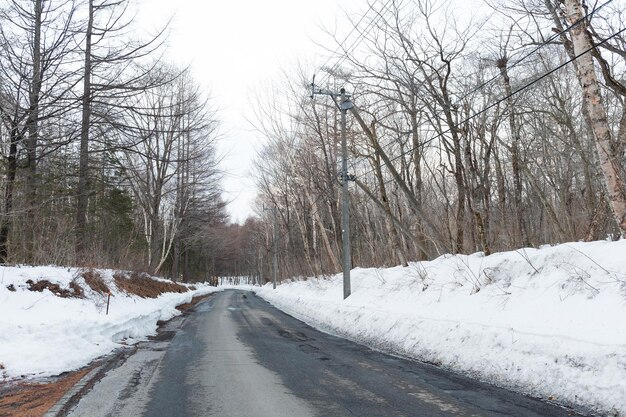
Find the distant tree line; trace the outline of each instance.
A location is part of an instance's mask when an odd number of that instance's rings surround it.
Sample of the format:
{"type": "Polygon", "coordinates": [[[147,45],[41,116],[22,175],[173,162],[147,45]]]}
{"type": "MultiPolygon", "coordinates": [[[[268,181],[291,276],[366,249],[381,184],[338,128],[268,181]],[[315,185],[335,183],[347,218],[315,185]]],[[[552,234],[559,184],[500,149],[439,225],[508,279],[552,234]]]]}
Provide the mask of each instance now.
{"type": "Polygon", "coordinates": [[[223,244],[214,231],[226,229],[228,221],[220,191],[220,171],[215,147],[219,125],[216,112],[210,100],[187,70],[167,63],[165,46],[167,26],[155,34],[140,34],[133,21],[133,3],[129,0],[0,0],[0,184],[2,199],[0,210],[0,262],[100,266],[141,269],[178,278],[203,278],[211,274],[223,244]]]}
{"type": "Polygon", "coordinates": [[[348,113],[349,169],[356,179],[350,184],[353,263],[357,266],[406,265],[408,261],[432,259],[446,253],[492,252],[576,240],[615,239],[626,234],[625,166],[626,132],[626,38],[624,34],[624,10],[610,1],[583,5],[580,0],[522,0],[489,2],[488,19],[455,12],[456,1],[376,1],[346,41],[336,38],[337,64],[297,71],[258,101],[258,128],[269,139],[256,162],[257,182],[260,189],[257,266],[260,274],[269,275],[273,220],[270,212],[260,210],[261,205],[278,209],[280,278],[336,273],[341,266],[340,181],[340,112],[330,99],[310,99],[307,90],[315,70],[319,86],[335,91],[346,87],[359,114],[348,113]]]}

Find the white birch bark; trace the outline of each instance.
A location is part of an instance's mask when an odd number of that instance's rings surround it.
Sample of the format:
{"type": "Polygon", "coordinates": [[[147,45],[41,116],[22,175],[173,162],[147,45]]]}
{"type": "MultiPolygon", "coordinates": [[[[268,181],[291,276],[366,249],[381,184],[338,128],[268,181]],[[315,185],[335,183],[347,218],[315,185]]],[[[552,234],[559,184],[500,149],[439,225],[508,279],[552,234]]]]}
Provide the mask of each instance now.
{"type": "MultiPolygon", "coordinates": [[[[583,99],[588,107],[601,169],[603,173],[607,194],[613,215],[620,229],[622,237],[626,237],[626,198],[624,194],[624,183],[619,174],[618,162],[612,150],[611,141],[611,132],[601,94],[599,82],[596,75],[591,51],[592,45],[587,29],[587,22],[582,22],[575,25],[571,31],[572,41],[578,64],[578,73],[583,91],[583,99]]],[[[583,17],[583,12],[580,0],[565,0],[565,9],[568,22],[572,25],[580,21],[583,17]]]]}

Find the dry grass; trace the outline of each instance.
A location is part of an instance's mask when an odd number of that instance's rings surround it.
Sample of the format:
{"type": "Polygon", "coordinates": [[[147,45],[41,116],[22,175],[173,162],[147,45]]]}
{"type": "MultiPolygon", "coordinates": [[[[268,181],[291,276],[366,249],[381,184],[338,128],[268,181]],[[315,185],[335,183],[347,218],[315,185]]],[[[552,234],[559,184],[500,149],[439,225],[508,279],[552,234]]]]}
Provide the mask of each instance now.
{"type": "Polygon", "coordinates": [[[73,281],[69,284],[70,289],[62,288],[59,284],[53,283],[47,280],[40,280],[35,282],[31,280],[25,281],[29,286],[28,288],[30,291],[41,292],[45,289],[47,289],[57,296],[59,297],[66,298],[73,297],[80,298],[84,297],[84,292],[82,288],[77,282],[73,281]]]}
{"type": "Polygon", "coordinates": [[[92,369],[86,369],[74,372],[53,382],[47,383],[20,383],[10,386],[6,385],[4,386],[0,385],[0,417],[41,417],[70,389],[85,375],[92,369]]]}
{"type": "Polygon", "coordinates": [[[74,297],[83,298],[84,296],[84,291],[82,287],[75,281],[71,281],[73,282],[70,282],[69,286],[73,291],[74,293],[70,296],[74,297]]]}
{"type": "Polygon", "coordinates": [[[110,289],[104,281],[100,273],[92,269],[90,269],[80,273],[88,286],[95,292],[102,294],[110,294],[110,289]]]}
{"type": "Polygon", "coordinates": [[[116,272],[114,275],[115,284],[119,290],[123,291],[129,294],[136,295],[143,298],[156,298],[160,295],[168,292],[183,293],[188,291],[188,288],[182,285],[173,282],[154,280],[148,274],[132,272],[130,276],[122,272],[116,272]]]}

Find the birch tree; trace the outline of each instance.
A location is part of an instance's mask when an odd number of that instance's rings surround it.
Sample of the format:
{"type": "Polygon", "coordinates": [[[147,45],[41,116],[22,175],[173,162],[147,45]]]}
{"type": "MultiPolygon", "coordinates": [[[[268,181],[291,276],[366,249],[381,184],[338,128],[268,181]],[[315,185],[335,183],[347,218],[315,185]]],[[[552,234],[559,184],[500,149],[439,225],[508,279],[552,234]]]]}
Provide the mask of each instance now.
{"type": "MultiPolygon", "coordinates": [[[[608,120],[607,113],[594,66],[593,55],[601,57],[600,53],[593,44],[590,36],[588,20],[583,19],[584,15],[580,0],[565,0],[565,10],[568,22],[573,26],[571,34],[573,49],[578,61],[578,75],[584,94],[583,98],[588,109],[601,169],[603,173],[608,198],[612,209],[613,215],[623,237],[626,237],[626,204],[625,185],[620,166],[620,158],[615,153],[615,146],[608,120]]],[[[617,142],[624,139],[618,137],[617,142]]],[[[618,144],[617,148],[624,148],[618,144]]]]}

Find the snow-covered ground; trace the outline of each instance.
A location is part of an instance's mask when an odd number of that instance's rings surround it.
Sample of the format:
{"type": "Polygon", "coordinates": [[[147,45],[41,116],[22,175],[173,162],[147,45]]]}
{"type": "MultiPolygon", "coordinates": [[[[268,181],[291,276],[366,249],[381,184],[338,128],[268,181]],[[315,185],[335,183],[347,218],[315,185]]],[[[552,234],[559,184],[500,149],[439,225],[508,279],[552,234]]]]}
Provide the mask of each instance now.
{"type": "Polygon", "coordinates": [[[538,249],[526,249],[490,255],[446,255],[429,262],[413,263],[407,268],[357,269],[352,270],[352,296],[342,301],[342,275],[284,283],[275,290],[269,285],[254,290],[277,307],[317,328],[384,350],[440,365],[503,386],[563,403],[589,407],[605,415],[626,415],[626,240],[614,242],[572,243],[538,249]]]}
{"type": "Polygon", "coordinates": [[[196,289],[183,293],[166,293],[156,298],[144,298],[129,295],[117,289],[113,282],[113,270],[98,270],[111,292],[109,314],[106,315],[107,295],[92,291],[80,275],[81,271],[74,268],[46,267],[0,267],[0,382],[3,378],[30,377],[45,377],[77,369],[122,345],[132,343],[156,333],[157,321],[169,319],[180,313],[175,307],[180,304],[188,302],[195,296],[211,293],[218,290],[205,284],[194,284],[196,289]],[[45,280],[58,284],[66,290],[73,279],[85,292],[84,298],[61,298],[46,289],[41,292],[28,291],[28,280],[36,281],[45,280]]]}

